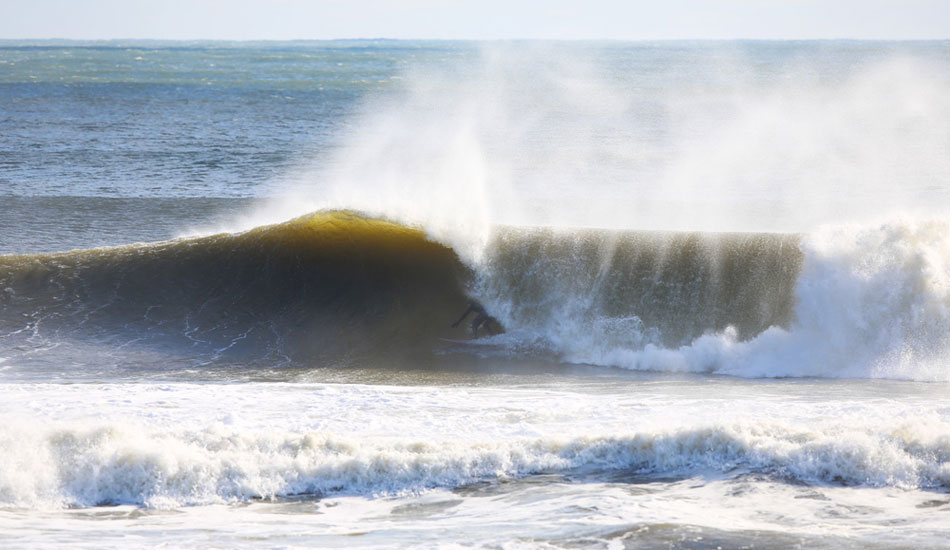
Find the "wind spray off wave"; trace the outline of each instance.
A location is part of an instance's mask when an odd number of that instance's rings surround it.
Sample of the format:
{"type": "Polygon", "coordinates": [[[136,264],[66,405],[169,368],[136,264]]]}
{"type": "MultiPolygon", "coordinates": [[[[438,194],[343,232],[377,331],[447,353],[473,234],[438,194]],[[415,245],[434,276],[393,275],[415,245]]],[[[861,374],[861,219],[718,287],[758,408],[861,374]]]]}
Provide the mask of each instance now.
{"type": "MultiPolygon", "coordinates": [[[[898,221],[877,226],[836,226],[804,237],[796,247],[794,237],[745,237],[746,243],[769,243],[764,250],[731,258],[721,241],[704,255],[678,248],[669,239],[667,255],[618,256],[615,249],[601,251],[601,262],[585,261],[587,281],[554,265],[534,265],[543,273],[559,310],[548,310],[548,327],[529,333],[558,349],[570,361],[648,370],[721,373],[747,377],[813,376],[822,377],[886,378],[947,381],[950,377],[950,226],[944,221],[898,221]],[[615,279],[618,272],[639,273],[640,281],[630,281],[623,289],[649,289],[648,294],[625,303],[609,292],[597,293],[604,281],[615,279]],[[555,281],[568,281],[584,291],[567,297],[555,281]],[[665,330],[656,315],[689,320],[665,330]],[[733,315],[715,319],[731,306],[733,315]],[[616,312],[618,305],[628,308],[626,314],[616,312]],[[684,268],[688,274],[668,275],[684,268]]],[[[519,311],[537,309],[535,303],[519,311]]]]}

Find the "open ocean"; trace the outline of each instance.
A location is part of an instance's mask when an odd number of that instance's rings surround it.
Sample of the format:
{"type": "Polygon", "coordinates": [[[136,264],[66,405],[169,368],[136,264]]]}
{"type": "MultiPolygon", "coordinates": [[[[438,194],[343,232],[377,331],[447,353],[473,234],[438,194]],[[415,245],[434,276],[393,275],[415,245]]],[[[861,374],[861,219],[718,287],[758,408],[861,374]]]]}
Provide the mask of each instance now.
{"type": "Polygon", "coordinates": [[[735,548],[918,549],[950,547],[950,42],[809,41],[496,43],[382,40],[315,42],[0,41],[0,548],[735,548]],[[470,340],[472,314],[453,328],[471,298],[479,301],[495,322],[470,340]]]}

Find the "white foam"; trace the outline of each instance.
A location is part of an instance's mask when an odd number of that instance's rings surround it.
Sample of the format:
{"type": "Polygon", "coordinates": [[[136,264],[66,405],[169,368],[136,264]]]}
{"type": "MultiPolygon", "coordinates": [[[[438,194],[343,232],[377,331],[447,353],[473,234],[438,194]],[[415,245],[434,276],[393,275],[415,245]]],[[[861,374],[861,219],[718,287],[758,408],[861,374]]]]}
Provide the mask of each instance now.
{"type": "MultiPolygon", "coordinates": [[[[950,381],[950,221],[900,219],[878,224],[828,226],[803,238],[804,266],[796,285],[794,319],[788,328],[772,327],[748,341],[740,341],[733,329],[705,335],[678,349],[660,347],[637,319],[606,319],[601,323],[590,324],[581,316],[563,315],[521,337],[539,339],[568,361],[634,369],[679,372],[707,372],[752,377],[814,376],[821,377],[879,378],[950,381]],[[583,325],[570,324],[576,317],[583,325]]],[[[568,304],[574,297],[560,296],[568,304]]],[[[505,303],[497,308],[504,314],[505,303]]]]}
{"type": "Polygon", "coordinates": [[[403,494],[547,472],[619,471],[670,476],[732,472],[735,468],[813,483],[843,483],[877,487],[932,488],[950,485],[950,464],[941,458],[950,455],[950,412],[936,401],[911,397],[904,402],[804,400],[814,389],[794,386],[778,389],[774,395],[749,395],[740,385],[718,386],[719,394],[709,398],[709,385],[671,386],[667,390],[617,392],[616,384],[606,383],[581,392],[548,389],[414,388],[245,384],[234,386],[181,385],[71,386],[42,385],[16,386],[4,407],[0,441],[6,456],[0,467],[0,500],[4,505],[33,508],[129,504],[159,508],[231,502],[298,494],[359,495],[403,494]]]}

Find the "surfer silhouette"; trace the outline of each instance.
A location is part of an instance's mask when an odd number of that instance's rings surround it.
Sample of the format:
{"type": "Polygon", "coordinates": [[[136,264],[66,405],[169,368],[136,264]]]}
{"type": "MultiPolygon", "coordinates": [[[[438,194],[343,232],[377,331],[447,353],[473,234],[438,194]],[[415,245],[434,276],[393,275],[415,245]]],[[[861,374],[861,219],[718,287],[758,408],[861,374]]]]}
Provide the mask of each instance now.
{"type": "Polygon", "coordinates": [[[483,327],[487,330],[491,330],[489,323],[494,322],[494,319],[488,315],[484,307],[478,301],[469,299],[468,307],[458,320],[451,325],[453,329],[458,326],[469,314],[474,312],[475,316],[472,321],[471,328],[473,338],[477,336],[479,328],[483,327]]]}

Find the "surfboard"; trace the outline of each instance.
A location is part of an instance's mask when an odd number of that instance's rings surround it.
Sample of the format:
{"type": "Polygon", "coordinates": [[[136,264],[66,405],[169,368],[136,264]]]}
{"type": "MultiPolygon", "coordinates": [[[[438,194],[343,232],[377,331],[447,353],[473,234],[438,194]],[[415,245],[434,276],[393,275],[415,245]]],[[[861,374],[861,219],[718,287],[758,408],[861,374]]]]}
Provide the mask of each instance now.
{"type": "Polygon", "coordinates": [[[456,339],[443,338],[439,338],[441,341],[449,343],[466,345],[464,344],[471,344],[477,342],[478,340],[477,338],[464,340],[456,339]]]}

